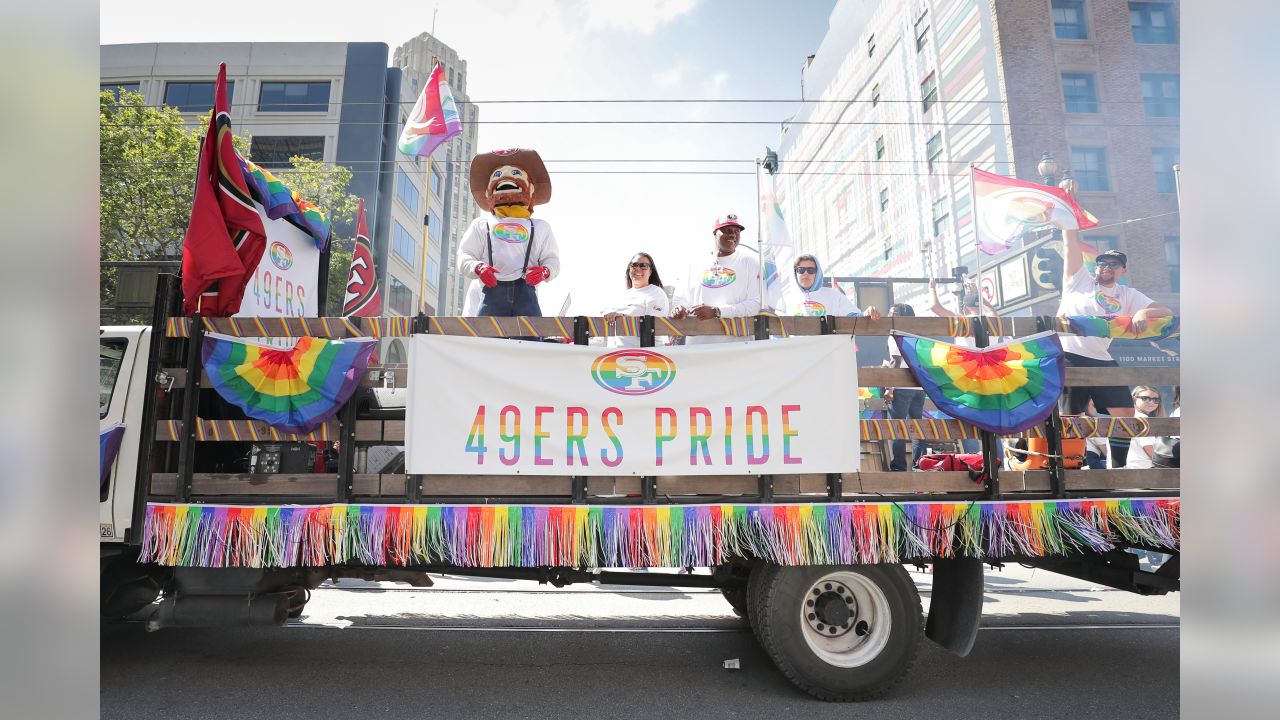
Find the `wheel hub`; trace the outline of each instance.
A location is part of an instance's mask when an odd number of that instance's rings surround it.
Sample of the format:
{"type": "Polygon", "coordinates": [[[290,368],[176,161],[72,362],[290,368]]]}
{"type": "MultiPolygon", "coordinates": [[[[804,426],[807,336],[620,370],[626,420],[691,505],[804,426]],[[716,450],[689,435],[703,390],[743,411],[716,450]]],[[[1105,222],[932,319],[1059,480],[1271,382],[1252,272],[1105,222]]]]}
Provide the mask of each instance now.
{"type": "MultiPolygon", "coordinates": [[[[810,590],[805,603],[805,618],[811,628],[825,637],[839,637],[849,632],[859,625],[866,626],[865,622],[858,622],[858,603],[853,593],[843,582],[827,579],[813,586],[810,590]]],[[[864,635],[865,631],[857,634],[864,635]]]]}

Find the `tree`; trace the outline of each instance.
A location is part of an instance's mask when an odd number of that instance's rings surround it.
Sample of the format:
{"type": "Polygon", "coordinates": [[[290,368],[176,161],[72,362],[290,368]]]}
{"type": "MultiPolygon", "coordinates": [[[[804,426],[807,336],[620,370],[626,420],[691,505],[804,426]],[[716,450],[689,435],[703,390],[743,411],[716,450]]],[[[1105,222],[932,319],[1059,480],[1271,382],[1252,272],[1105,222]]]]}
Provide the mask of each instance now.
{"type": "MultiPolygon", "coordinates": [[[[333,228],[353,228],[359,199],[346,191],[353,176],[351,169],[340,165],[331,165],[301,156],[295,156],[290,159],[293,168],[275,173],[278,178],[305,199],[321,208],[328,216],[333,228]]],[[[340,316],[344,298],[355,238],[339,238],[335,232],[331,239],[329,273],[326,294],[325,315],[340,316]]]]}

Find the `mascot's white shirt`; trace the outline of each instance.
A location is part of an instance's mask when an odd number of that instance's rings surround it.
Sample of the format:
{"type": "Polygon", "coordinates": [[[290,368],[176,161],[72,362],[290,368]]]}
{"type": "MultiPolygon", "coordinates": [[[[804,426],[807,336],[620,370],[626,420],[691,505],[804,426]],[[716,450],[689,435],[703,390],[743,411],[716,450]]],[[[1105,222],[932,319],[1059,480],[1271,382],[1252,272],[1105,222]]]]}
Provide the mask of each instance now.
{"type": "MultiPolygon", "coordinates": [[[[654,316],[665,317],[669,315],[669,302],[665,291],[661,288],[654,285],[648,285],[642,288],[629,288],[620,299],[619,304],[604,312],[612,312],[635,317],[650,315],[654,316]]],[[[639,347],[639,339],[635,337],[611,337],[609,345],[613,347],[639,347]]]]}
{"type": "Polygon", "coordinates": [[[786,289],[776,310],[778,315],[809,317],[822,317],[828,315],[838,317],[863,315],[861,311],[841,292],[831,287],[824,287],[808,293],[803,292],[797,287],[786,289]]]}
{"type": "Polygon", "coordinates": [[[465,276],[475,277],[475,267],[481,263],[491,264],[497,269],[497,279],[503,281],[521,279],[524,260],[532,229],[533,247],[529,257],[528,267],[545,266],[550,270],[551,279],[558,276],[560,263],[558,245],[549,223],[541,219],[501,218],[484,213],[469,226],[460,243],[458,269],[465,276]],[[490,263],[486,238],[486,225],[492,240],[493,259],[490,263]]]}

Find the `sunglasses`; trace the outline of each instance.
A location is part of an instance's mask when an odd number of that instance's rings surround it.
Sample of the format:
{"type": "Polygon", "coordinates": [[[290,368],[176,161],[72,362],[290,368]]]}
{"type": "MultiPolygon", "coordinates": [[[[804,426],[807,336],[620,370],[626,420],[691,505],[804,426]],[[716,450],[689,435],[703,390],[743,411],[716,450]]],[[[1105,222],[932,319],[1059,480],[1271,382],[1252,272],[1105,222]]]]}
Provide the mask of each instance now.
{"type": "Polygon", "coordinates": [[[818,268],[814,267],[797,267],[794,271],[798,274],[816,274],[818,268]]]}
{"type": "Polygon", "coordinates": [[[633,262],[628,266],[633,269],[650,269],[651,267],[650,263],[638,262],[633,262]]]}
{"type": "Polygon", "coordinates": [[[1099,267],[1112,268],[1116,268],[1123,267],[1123,265],[1116,261],[1099,261],[1096,263],[1099,267]]]}
{"type": "Polygon", "coordinates": [[[1159,397],[1148,396],[1140,395],[1135,397],[1135,399],[1142,402],[1150,402],[1159,403],[1162,399],[1159,397]]]}

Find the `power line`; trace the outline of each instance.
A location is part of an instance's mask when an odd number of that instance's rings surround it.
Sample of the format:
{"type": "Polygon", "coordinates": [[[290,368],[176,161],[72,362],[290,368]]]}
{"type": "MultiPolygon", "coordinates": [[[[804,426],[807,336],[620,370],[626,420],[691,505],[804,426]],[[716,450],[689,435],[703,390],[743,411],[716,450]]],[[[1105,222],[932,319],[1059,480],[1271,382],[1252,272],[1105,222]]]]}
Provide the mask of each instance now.
{"type": "MultiPolygon", "coordinates": [[[[676,163],[699,164],[756,164],[756,159],[612,159],[545,159],[543,163],[579,163],[586,164],[609,163],[676,163]]],[[[929,162],[927,159],[807,159],[803,160],[797,159],[784,161],[789,164],[838,163],[886,164],[912,164],[929,162]]],[[[402,163],[413,163],[416,159],[368,159],[370,160],[320,161],[327,166],[367,165],[396,165],[402,163]]],[[[149,160],[143,158],[114,161],[104,161],[108,164],[133,163],[144,163],[157,166],[170,165],[194,166],[198,160],[149,160]]],[[[432,159],[431,164],[470,165],[472,160],[440,160],[432,159]]],[[[951,163],[969,163],[968,159],[955,160],[935,158],[933,162],[942,164],[951,163]]],[[[1013,161],[983,160],[979,164],[1013,164],[1013,161]]],[[[292,172],[292,167],[283,169],[292,172]]]]}
{"type": "MultiPolygon", "coordinates": [[[[810,99],[788,98],[763,98],[759,99],[739,98],[728,99],[698,98],[651,98],[629,99],[625,98],[565,99],[512,99],[464,100],[454,98],[457,106],[476,105],[578,104],[774,104],[789,103],[805,105],[858,104],[886,104],[921,103],[923,98],[911,99],[862,98],[810,99]]],[[[331,100],[326,103],[326,109],[333,106],[398,106],[411,108],[416,102],[416,98],[411,100],[391,101],[349,101],[331,100]]],[[[930,104],[1009,104],[1008,100],[993,98],[978,99],[934,99],[930,104]]],[[[1094,101],[1100,105],[1124,105],[1145,104],[1145,100],[1099,100],[1094,101]]],[[[1024,100],[1019,104],[1032,105],[1063,105],[1057,98],[1041,100],[1024,100]]],[[[165,108],[181,109],[162,103],[156,104],[126,105],[122,107],[165,108]]],[[[231,102],[229,108],[258,107],[260,102],[231,102]]],[[[270,103],[274,106],[285,107],[290,105],[311,106],[319,103],[307,102],[303,103],[270,103]]],[[[115,87],[121,83],[100,83],[109,87],[115,87]]],[[[198,113],[208,113],[204,110],[198,113]]]]}
{"type": "MultiPolygon", "coordinates": [[[[934,128],[989,127],[1034,127],[1063,128],[1069,126],[1063,123],[908,121],[856,120],[843,121],[839,120],[822,121],[816,120],[797,121],[785,119],[753,120],[678,120],[674,119],[630,120],[601,120],[558,119],[554,120],[479,120],[466,123],[472,125],[754,125],[819,126],[917,126],[934,128]]],[[[272,119],[266,120],[242,119],[239,124],[248,127],[297,126],[301,125],[320,126],[389,126],[400,127],[404,124],[399,121],[343,121],[339,119],[272,119]]],[[[1113,128],[1140,127],[1173,127],[1173,124],[1145,123],[1100,123],[1088,124],[1090,128],[1106,127],[1113,128]]],[[[143,127],[153,125],[149,123],[100,122],[100,127],[143,127]]]]}

